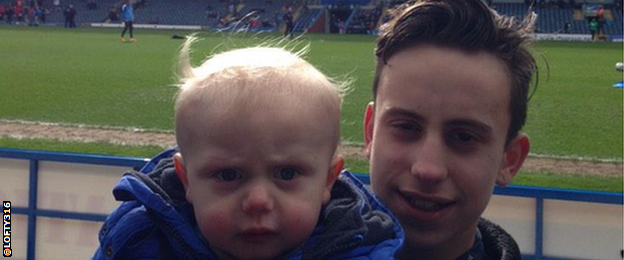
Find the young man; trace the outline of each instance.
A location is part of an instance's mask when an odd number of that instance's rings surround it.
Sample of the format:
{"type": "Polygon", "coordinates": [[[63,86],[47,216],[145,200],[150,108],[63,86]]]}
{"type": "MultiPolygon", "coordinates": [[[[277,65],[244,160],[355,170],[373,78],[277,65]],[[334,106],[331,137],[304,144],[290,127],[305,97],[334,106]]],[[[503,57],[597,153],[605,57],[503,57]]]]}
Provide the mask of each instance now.
{"type": "Polygon", "coordinates": [[[341,174],[343,159],[337,153],[340,136],[341,89],[310,64],[294,54],[279,48],[244,48],[215,55],[196,68],[191,68],[189,54],[190,40],[185,43],[181,56],[183,76],[175,107],[175,129],[179,150],[168,151],[157,157],[139,173],[131,173],[124,176],[113,192],[116,198],[125,202],[108,217],[102,228],[100,239],[101,245],[93,259],[177,259],[240,260],[278,259],[291,260],[393,259],[403,240],[403,233],[397,222],[388,212],[356,178],[348,173],[341,174]]]}
{"type": "Polygon", "coordinates": [[[284,37],[288,37],[292,38],[294,23],[293,19],[292,8],[291,6],[287,6],[286,8],[285,6],[285,12],[282,18],[283,22],[284,20],[285,26],[284,37]]]}
{"type": "Polygon", "coordinates": [[[122,18],[124,24],[124,28],[122,31],[121,36],[119,40],[123,43],[125,40],[124,36],[126,32],[128,32],[130,37],[130,42],[136,42],[137,40],[133,35],[133,25],[135,17],[134,14],[133,5],[131,0],[125,0],[124,3],[121,8],[122,18]]]}
{"type": "Polygon", "coordinates": [[[364,124],[366,151],[370,160],[371,182],[374,192],[398,218],[406,233],[406,243],[398,255],[399,259],[443,260],[466,259],[520,259],[519,249],[512,237],[499,227],[480,218],[488,203],[495,184],[502,186],[508,185],[521,166],[529,151],[529,138],[524,134],[519,132],[525,121],[530,82],[537,68],[533,58],[527,49],[535,18],[531,12],[521,24],[513,18],[501,16],[492,11],[480,0],[417,0],[406,3],[392,11],[393,18],[381,28],[376,50],[377,66],[373,87],[374,101],[367,107],[364,124]]]}

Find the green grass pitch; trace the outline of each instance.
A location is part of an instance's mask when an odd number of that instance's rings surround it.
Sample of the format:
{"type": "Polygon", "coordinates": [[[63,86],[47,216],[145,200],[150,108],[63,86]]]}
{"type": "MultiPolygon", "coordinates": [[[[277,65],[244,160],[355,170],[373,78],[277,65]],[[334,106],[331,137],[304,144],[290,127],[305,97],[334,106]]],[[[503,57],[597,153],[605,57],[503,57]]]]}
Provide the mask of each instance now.
{"type": "MultiPolygon", "coordinates": [[[[139,42],[132,44],[118,42],[120,30],[81,28],[74,30],[52,27],[31,28],[20,26],[0,26],[0,119],[33,121],[168,130],[173,128],[174,69],[178,50],[183,41],[171,39],[172,34],[185,35],[190,31],[162,31],[134,29],[139,42]]],[[[586,43],[540,42],[533,48],[540,66],[540,84],[529,106],[529,116],[525,131],[532,138],[532,153],[543,155],[623,161],[623,91],[612,87],[613,82],[622,80],[622,73],[614,70],[615,63],[621,61],[623,56],[622,43],[586,43]]],[[[300,37],[299,46],[309,44],[311,51],[304,57],[326,74],[339,79],[347,77],[353,80],[353,89],[344,102],[342,129],[344,142],[362,143],[362,122],[364,107],[371,99],[371,85],[374,68],[374,37],[353,35],[310,35],[300,37]]],[[[249,46],[280,37],[278,35],[222,34],[200,32],[201,41],[194,45],[193,59],[196,66],[210,53],[230,48],[249,46]]]]}

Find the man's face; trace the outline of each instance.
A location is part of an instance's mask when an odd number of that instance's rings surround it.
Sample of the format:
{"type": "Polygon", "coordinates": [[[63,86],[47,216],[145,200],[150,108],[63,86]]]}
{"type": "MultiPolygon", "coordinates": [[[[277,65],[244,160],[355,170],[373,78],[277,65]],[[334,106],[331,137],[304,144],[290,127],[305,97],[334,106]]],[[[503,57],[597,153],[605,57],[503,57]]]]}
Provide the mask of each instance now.
{"type": "Polygon", "coordinates": [[[221,259],[271,259],[295,249],[306,241],[315,228],[323,204],[329,200],[329,192],[338,173],[332,167],[332,159],[335,147],[332,143],[336,133],[329,133],[338,128],[328,125],[335,123],[319,122],[308,117],[315,110],[310,108],[273,106],[236,112],[229,111],[224,115],[231,120],[204,118],[198,114],[195,123],[201,128],[192,134],[196,137],[195,142],[177,160],[185,165],[186,173],[182,180],[187,191],[187,200],[193,204],[198,225],[203,235],[221,259]]]}
{"type": "Polygon", "coordinates": [[[370,159],[371,182],[374,192],[396,214],[406,231],[407,239],[404,252],[421,248],[441,248],[457,256],[472,246],[477,221],[487,205],[495,182],[505,186],[518,169],[517,156],[528,150],[528,140],[524,134],[511,142],[514,148],[510,154],[505,146],[506,134],[510,122],[509,109],[509,98],[510,84],[504,65],[492,55],[485,53],[464,53],[455,49],[421,45],[397,52],[388,62],[380,76],[379,86],[375,104],[368,107],[365,124],[366,149],[370,159]],[[523,151],[515,146],[519,142],[527,145],[523,151]]]}

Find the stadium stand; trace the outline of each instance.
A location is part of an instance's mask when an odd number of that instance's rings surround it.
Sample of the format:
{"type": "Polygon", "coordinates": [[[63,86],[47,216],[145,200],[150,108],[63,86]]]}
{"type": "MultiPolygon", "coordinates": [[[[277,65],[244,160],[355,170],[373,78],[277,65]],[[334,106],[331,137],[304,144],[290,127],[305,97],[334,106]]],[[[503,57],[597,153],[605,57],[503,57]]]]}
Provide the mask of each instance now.
{"type": "Polygon", "coordinates": [[[286,1],[246,1],[238,4],[238,16],[243,24],[238,25],[249,29],[251,31],[256,31],[260,30],[267,31],[272,31],[276,29],[279,24],[280,24],[284,6],[290,4],[286,1]]]}
{"type": "MultiPolygon", "coordinates": [[[[572,25],[572,33],[579,34],[589,34],[588,22],[582,14],[581,10],[570,7],[561,8],[555,5],[550,6],[533,8],[538,15],[536,33],[561,33],[563,26],[566,21],[570,21],[572,25]],[[580,12],[580,15],[574,12],[580,12]]],[[[613,5],[606,5],[604,33],[608,35],[622,35],[622,18],[621,11],[617,11],[613,5]]],[[[528,9],[526,5],[522,3],[500,3],[493,6],[500,14],[511,15],[517,17],[523,17],[526,13],[528,9]]]]}
{"type": "Polygon", "coordinates": [[[164,1],[148,1],[145,5],[141,6],[135,10],[135,24],[156,24],[179,25],[211,25],[217,21],[207,17],[205,11],[208,5],[207,1],[187,0],[175,0],[175,5],[168,1],[164,1]]]}
{"type": "MultiPolygon", "coordinates": [[[[329,28],[329,33],[352,33],[357,34],[374,33],[383,20],[388,7],[401,2],[400,0],[252,0],[141,0],[144,4],[136,7],[136,24],[189,25],[199,25],[205,28],[220,29],[232,29],[234,24],[239,28],[246,28],[252,31],[270,31],[283,30],[282,17],[285,5],[293,6],[295,25],[295,32],[324,32],[329,28]],[[311,31],[312,26],[317,29],[311,31]]],[[[589,34],[588,23],[582,4],[571,6],[563,4],[541,5],[533,9],[538,15],[536,33],[563,33],[564,24],[568,21],[572,24],[571,34],[589,34]]],[[[109,23],[108,15],[111,8],[118,11],[120,6],[121,0],[96,0],[97,8],[92,10],[87,7],[87,0],[61,0],[61,8],[55,8],[50,1],[46,1],[46,24],[59,25],[64,24],[63,9],[72,3],[77,12],[76,21],[78,25],[90,23],[109,23]]],[[[603,33],[607,35],[624,35],[621,5],[616,1],[603,4],[605,8],[603,33]]],[[[492,2],[492,7],[502,14],[523,17],[528,9],[526,3],[500,0],[492,2]]],[[[18,0],[0,0],[0,5],[5,6],[13,5],[18,0]]],[[[22,0],[25,6],[32,1],[22,0]]]]}
{"type": "Polygon", "coordinates": [[[372,34],[377,27],[377,22],[378,22],[382,12],[382,7],[378,6],[371,6],[365,7],[355,8],[351,18],[347,24],[347,33],[354,34],[372,34]]]}
{"type": "Polygon", "coordinates": [[[84,23],[103,22],[107,20],[108,16],[109,8],[117,5],[120,0],[98,0],[96,9],[87,9],[87,1],[81,0],[63,0],[61,3],[61,10],[56,9],[51,6],[45,6],[47,14],[46,17],[46,24],[63,25],[64,21],[63,9],[72,4],[77,13],[76,18],[76,23],[79,25],[84,23]]]}
{"type": "Polygon", "coordinates": [[[297,18],[295,20],[295,24],[294,31],[297,32],[306,32],[308,28],[315,24],[323,12],[323,8],[308,8],[306,9],[302,8],[302,9],[299,13],[297,18]]]}

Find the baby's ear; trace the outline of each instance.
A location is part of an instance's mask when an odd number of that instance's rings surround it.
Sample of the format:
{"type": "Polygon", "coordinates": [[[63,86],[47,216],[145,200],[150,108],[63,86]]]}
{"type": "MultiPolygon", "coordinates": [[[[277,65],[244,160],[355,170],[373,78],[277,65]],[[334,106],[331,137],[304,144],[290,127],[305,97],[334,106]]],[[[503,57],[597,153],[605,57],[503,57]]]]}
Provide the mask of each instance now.
{"type": "Polygon", "coordinates": [[[188,176],[184,163],[182,155],[179,152],[174,155],[174,166],[176,174],[181,181],[184,187],[187,201],[191,202],[191,201],[188,190],[188,176]]]}
{"type": "Polygon", "coordinates": [[[328,173],[327,178],[323,195],[323,205],[327,203],[331,198],[331,191],[335,182],[342,171],[344,166],[344,159],[340,154],[333,159],[330,169],[329,168],[328,173]]]}

